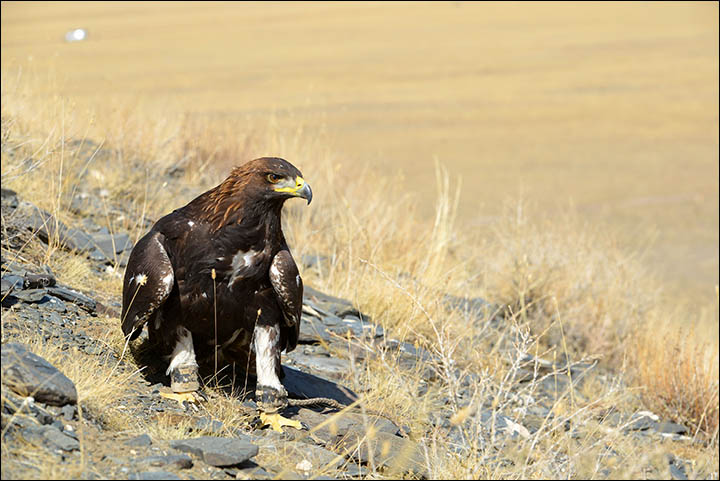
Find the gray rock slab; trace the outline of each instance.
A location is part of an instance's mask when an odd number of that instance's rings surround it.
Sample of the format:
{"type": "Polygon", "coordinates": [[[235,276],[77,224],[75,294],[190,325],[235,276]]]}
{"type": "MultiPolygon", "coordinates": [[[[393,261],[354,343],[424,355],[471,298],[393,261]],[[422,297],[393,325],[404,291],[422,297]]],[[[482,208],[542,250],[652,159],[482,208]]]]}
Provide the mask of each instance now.
{"type": "Polygon", "coordinates": [[[687,427],[682,425],[670,422],[660,422],[656,427],[657,431],[661,433],[674,434],[685,434],[689,431],[687,427]]]}
{"type": "Polygon", "coordinates": [[[0,294],[3,298],[10,293],[20,284],[12,281],[9,277],[18,278],[18,276],[5,276],[0,281],[0,294]]]}
{"type": "Polygon", "coordinates": [[[350,364],[348,360],[344,359],[336,358],[325,356],[310,356],[298,351],[294,351],[286,356],[291,359],[298,365],[309,371],[328,377],[338,379],[342,378],[344,374],[350,372],[350,364]]]}
{"type": "Polygon", "coordinates": [[[107,257],[112,259],[115,254],[123,252],[127,249],[131,249],[133,244],[128,234],[124,233],[120,233],[116,234],[96,234],[92,236],[96,248],[103,252],[107,257]]]}
{"type": "Polygon", "coordinates": [[[79,442],[75,439],[63,433],[53,426],[48,425],[42,426],[28,425],[21,430],[20,434],[29,443],[39,446],[43,446],[54,451],[62,451],[69,452],[79,450],[79,442]]]}
{"type": "Polygon", "coordinates": [[[60,406],[77,403],[77,391],[73,382],[56,368],[44,359],[27,350],[25,346],[15,343],[2,344],[1,352],[2,364],[2,382],[21,396],[33,396],[36,401],[43,402],[51,405],[60,406]]]}
{"type": "Polygon", "coordinates": [[[303,314],[300,326],[300,332],[298,340],[299,344],[318,343],[322,340],[328,342],[329,342],[331,337],[325,324],[320,320],[303,314]]]}
{"type": "Polygon", "coordinates": [[[652,413],[644,412],[640,412],[632,415],[630,420],[625,430],[628,431],[642,431],[650,429],[657,429],[658,423],[658,417],[652,413]]]}
{"type": "Polygon", "coordinates": [[[152,445],[152,440],[148,434],[142,434],[137,436],[136,436],[125,441],[126,445],[134,447],[144,447],[152,445]]]}
{"type": "Polygon", "coordinates": [[[18,200],[16,192],[12,190],[3,188],[0,191],[2,207],[7,207],[5,208],[13,209],[18,206],[18,200]]]}
{"type": "Polygon", "coordinates": [[[28,289],[26,290],[20,290],[22,291],[15,290],[12,295],[16,298],[28,303],[37,303],[43,300],[48,292],[46,289],[28,289]]]}
{"type": "Polygon", "coordinates": [[[411,472],[424,476],[427,471],[424,465],[424,459],[420,450],[414,441],[383,432],[378,432],[371,438],[365,437],[359,438],[347,436],[340,440],[336,449],[345,450],[351,458],[361,463],[369,463],[371,458],[375,465],[388,468],[391,474],[411,472]]]}
{"type": "Polygon", "coordinates": [[[24,279],[24,287],[30,289],[50,287],[56,285],[56,280],[54,276],[45,272],[40,274],[27,274],[24,279]]]}
{"type": "Polygon", "coordinates": [[[337,444],[338,440],[344,437],[356,438],[364,436],[372,425],[374,431],[387,433],[395,435],[398,431],[398,427],[390,421],[382,417],[372,416],[367,416],[367,423],[360,413],[352,412],[323,414],[307,408],[300,408],[294,413],[286,413],[289,418],[301,421],[312,430],[317,426],[331,418],[330,422],[313,432],[311,436],[317,442],[331,448],[337,444]]]}
{"type": "Polygon", "coordinates": [[[198,438],[171,441],[170,444],[173,448],[199,456],[207,464],[220,467],[236,465],[248,460],[258,454],[258,447],[245,438],[198,437],[198,438]]]}
{"type": "Polygon", "coordinates": [[[18,396],[3,384],[1,388],[2,396],[2,411],[7,414],[24,413],[31,415],[42,424],[51,424],[54,420],[53,414],[34,403],[34,399],[18,396]]]}
{"type": "Polygon", "coordinates": [[[285,376],[282,382],[291,397],[302,398],[327,397],[346,405],[355,401],[359,397],[352,391],[346,387],[319,377],[312,374],[306,373],[288,366],[283,366],[285,376]]]}
{"type": "Polygon", "coordinates": [[[48,443],[56,448],[67,452],[79,450],[79,441],[58,430],[56,427],[46,426],[43,429],[43,436],[47,441],[48,443]]]}
{"type": "Polygon", "coordinates": [[[53,296],[45,296],[39,303],[40,307],[52,310],[61,313],[67,312],[67,307],[63,301],[53,296]]]}
{"type": "Polygon", "coordinates": [[[75,290],[62,286],[55,286],[47,289],[49,294],[65,301],[67,301],[82,307],[91,312],[95,311],[97,307],[96,302],[91,298],[75,290]]]}

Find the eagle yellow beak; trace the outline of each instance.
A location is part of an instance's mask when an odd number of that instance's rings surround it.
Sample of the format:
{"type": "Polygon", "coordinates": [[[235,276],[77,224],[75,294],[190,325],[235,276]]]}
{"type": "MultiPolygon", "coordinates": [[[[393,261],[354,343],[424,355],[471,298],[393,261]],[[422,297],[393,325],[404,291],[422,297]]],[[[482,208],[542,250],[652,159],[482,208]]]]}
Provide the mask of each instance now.
{"type": "Polygon", "coordinates": [[[309,184],[307,184],[301,176],[296,177],[294,185],[290,182],[284,183],[284,185],[276,187],[274,190],[277,192],[281,192],[288,193],[294,196],[299,197],[306,199],[308,204],[310,204],[312,197],[312,191],[309,184]]]}

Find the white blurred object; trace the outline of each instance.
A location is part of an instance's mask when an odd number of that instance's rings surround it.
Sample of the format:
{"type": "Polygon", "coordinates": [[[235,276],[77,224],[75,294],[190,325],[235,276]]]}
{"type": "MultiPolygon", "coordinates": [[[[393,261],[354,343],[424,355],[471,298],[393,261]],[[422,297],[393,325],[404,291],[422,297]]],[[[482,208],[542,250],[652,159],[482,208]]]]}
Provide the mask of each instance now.
{"type": "Polygon", "coordinates": [[[66,42],[77,42],[85,40],[87,37],[87,33],[85,29],[78,28],[67,32],[65,35],[66,42]]]}

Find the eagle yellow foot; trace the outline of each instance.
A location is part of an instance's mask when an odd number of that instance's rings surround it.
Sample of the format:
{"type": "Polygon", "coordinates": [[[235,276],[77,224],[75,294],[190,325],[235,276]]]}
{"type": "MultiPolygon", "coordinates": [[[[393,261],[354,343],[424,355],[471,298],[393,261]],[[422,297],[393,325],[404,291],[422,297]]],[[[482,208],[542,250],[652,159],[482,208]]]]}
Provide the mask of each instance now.
{"type": "Polygon", "coordinates": [[[287,426],[292,427],[298,429],[302,429],[302,425],[300,421],[294,420],[289,419],[284,417],[277,413],[269,414],[262,412],[260,414],[260,420],[263,426],[271,426],[274,431],[281,433],[283,433],[282,427],[287,426]]]}
{"type": "Polygon", "coordinates": [[[162,387],[159,393],[161,397],[175,400],[187,411],[191,406],[196,412],[198,409],[197,405],[201,402],[207,401],[207,398],[203,392],[198,390],[185,392],[173,392],[169,389],[162,387]]]}

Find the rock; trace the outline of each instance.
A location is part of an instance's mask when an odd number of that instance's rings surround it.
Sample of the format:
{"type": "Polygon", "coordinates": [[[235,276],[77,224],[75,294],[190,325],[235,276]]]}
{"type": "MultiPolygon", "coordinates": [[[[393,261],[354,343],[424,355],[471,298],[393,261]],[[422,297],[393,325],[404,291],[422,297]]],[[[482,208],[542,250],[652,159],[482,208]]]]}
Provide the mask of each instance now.
{"type": "Polygon", "coordinates": [[[258,447],[250,442],[246,437],[240,438],[201,437],[192,439],[176,440],[170,442],[171,447],[186,452],[200,456],[206,464],[220,467],[237,465],[257,455],[258,451],[258,447]]]}
{"type": "MultiPolygon", "coordinates": [[[[343,456],[338,456],[338,454],[325,448],[304,442],[294,441],[285,441],[281,443],[276,442],[276,439],[259,437],[254,441],[263,449],[271,449],[273,452],[273,457],[281,459],[291,459],[299,464],[302,463],[302,467],[294,466],[297,471],[303,473],[307,471],[313,472],[324,471],[328,469],[336,468],[344,461],[343,456]]],[[[277,466],[277,470],[282,470],[284,466],[277,466]]],[[[269,468],[274,469],[274,465],[269,468]]]]}
{"type": "Polygon", "coordinates": [[[50,424],[55,420],[52,414],[35,403],[33,397],[19,397],[3,384],[2,386],[2,408],[3,412],[8,414],[23,413],[30,414],[42,424],[50,424]]]}
{"type": "Polygon", "coordinates": [[[134,447],[144,447],[152,445],[152,440],[148,434],[142,434],[137,436],[136,436],[125,441],[126,445],[134,447]]]}
{"type": "Polygon", "coordinates": [[[166,467],[164,466],[176,467],[180,469],[190,469],[193,465],[192,459],[187,454],[180,454],[182,455],[150,456],[136,461],[136,463],[139,467],[143,467],[147,466],[152,467],[166,467]]]}
{"type": "Polygon", "coordinates": [[[2,381],[14,391],[22,396],[33,396],[36,401],[58,406],[77,403],[77,391],[73,382],[57,369],[45,360],[29,351],[25,346],[15,343],[2,344],[2,381]]]}
{"type": "Polygon", "coordinates": [[[42,426],[28,425],[21,430],[20,434],[29,443],[39,446],[44,446],[54,451],[62,451],[69,452],[79,450],[79,442],[75,439],[66,435],[53,426],[42,426]]]}
{"type": "Polygon", "coordinates": [[[44,429],[43,436],[47,441],[50,444],[61,450],[69,452],[72,451],[79,450],[79,444],[78,440],[71,437],[62,432],[55,427],[45,426],[44,429]]]}
{"type": "Polygon", "coordinates": [[[655,429],[660,433],[673,434],[685,434],[689,431],[687,427],[675,423],[669,422],[662,422],[657,425],[655,429]]]}
{"type": "Polygon", "coordinates": [[[365,478],[372,472],[365,467],[358,464],[348,464],[346,467],[345,476],[356,478],[354,477],[365,478]]]}
{"type": "Polygon", "coordinates": [[[22,291],[15,290],[12,295],[16,298],[22,301],[29,303],[36,303],[42,301],[46,295],[48,291],[45,289],[28,289],[26,290],[20,290],[22,291]]]}
{"type": "Polygon", "coordinates": [[[64,302],[58,299],[53,296],[45,296],[39,303],[39,307],[50,309],[57,312],[62,313],[66,312],[67,308],[64,302]]]}
{"type": "Polygon", "coordinates": [[[370,438],[364,435],[362,437],[346,436],[338,443],[338,448],[347,451],[352,458],[362,463],[369,463],[372,458],[376,466],[383,466],[389,468],[390,472],[396,474],[406,472],[412,472],[423,476],[426,471],[422,454],[417,445],[412,441],[382,431],[376,433],[370,438]]]}
{"type": "Polygon", "coordinates": [[[17,193],[10,189],[0,188],[0,201],[3,209],[14,209],[18,206],[18,202],[17,193]]]}
{"type": "Polygon", "coordinates": [[[226,473],[232,476],[236,479],[270,479],[276,476],[272,474],[252,461],[248,461],[239,466],[239,470],[231,467],[232,471],[226,469],[226,473]]]}
{"type": "Polygon", "coordinates": [[[2,275],[2,279],[5,284],[8,285],[14,289],[20,290],[25,288],[25,280],[23,276],[10,274],[2,275]]]}
{"type": "Polygon", "coordinates": [[[480,297],[470,298],[463,298],[447,294],[444,297],[445,304],[452,310],[458,310],[467,314],[473,317],[487,317],[495,311],[498,308],[480,297]]]}
{"type": "Polygon", "coordinates": [[[50,274],[26,274],[24,281],[24,288],[28,289],[32,289],[48,287],[54,286],[56,284],[56,280],[54,276],[50,274]]]}
{"type": "Polygon", "coordinates": [[[632,415],[628,424],[625,428],[626,431],[642,431],[650,429],[656,429],[658,425],[659,417],[656,415],[648,411],[641,411],[632,415]]]}
{"type": "Polygon", "coordinates": [[[298,340],[299,344],[319,343],[321,341],[330,342],[331,336],[326,326],[322,321],[315,318],[303,315],[300,326],[300,332],[298,340]]]}
{"type": "Polygon", "coordinates": [[[332,449],[343,437],[354,438],[362,437],[370,426],[377,432],[384,432],[394,435],[398,433],[399,429],[394,423],[382,417],[368,416],[367,426],[362,415],[355,412],[346,412],[342,414],[322,414],[308,408],[300,408],[295,412],[286,414],[289,418],[300,421],[314,431],[311,436],[315,441],[332,449]],[[332,419],[320,428],[315,428],[328,421],[329,415],[332,419]]]}
{"type": "Polygon", "coordinates": [[[182,478],[173,473],[165,471],[147,471],[130,474],[127,479],[134,480],[181,480],[182,478]]]}
{"type": "MultiPolygon", "coordinates": [[[[4,300],[7,295],[11,294],[14,289],[16,284],[15,284],[10,280],[3,277],[0,281],[0,294],[4,300]]],[[[11,277],[17,277],[16,275],[11,277]]]]}
{"type": "Polygon", "coordinates": [[[286,356],[297,364],[307,370],[312,371],[327,377],[341,379],[345,373],[350,372],[350,364],[348,360],[338,358],[334,358],[326,356],[309,356],[296,350],[286,356]]]}
{"type": "Polygon", "coordinates": [[[128,234],[121,233],[119,234],[96,234],[92,236],[96,249],[100,250],[109,260],[113,260],[115,254],[121,253],[127,249],[131,249],[133,244],[128,234]]]}
{"type": "Polygon", "coordinates": [[[91,298],[77,291],[61,286],[57,286],[48,288],[48,293],[61,299],[75,304],[86,309],[90,312],[94,312],[96,309],[96,302],[91,298]]]}

